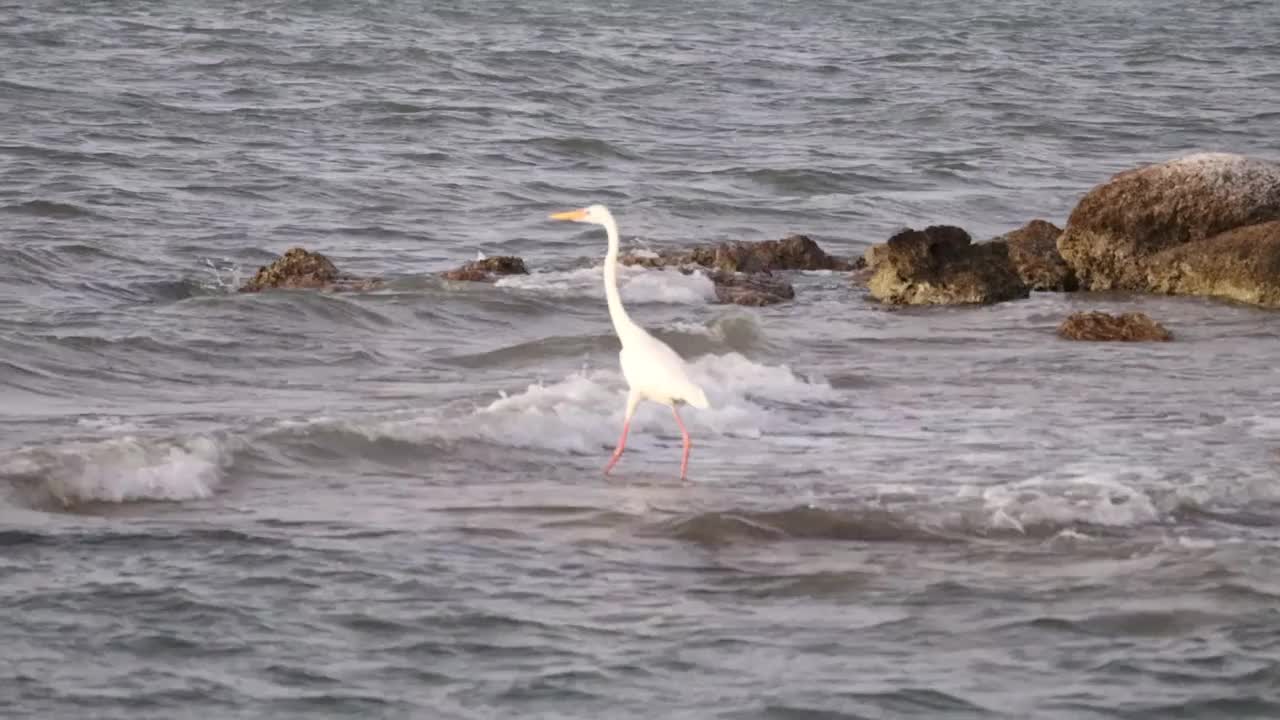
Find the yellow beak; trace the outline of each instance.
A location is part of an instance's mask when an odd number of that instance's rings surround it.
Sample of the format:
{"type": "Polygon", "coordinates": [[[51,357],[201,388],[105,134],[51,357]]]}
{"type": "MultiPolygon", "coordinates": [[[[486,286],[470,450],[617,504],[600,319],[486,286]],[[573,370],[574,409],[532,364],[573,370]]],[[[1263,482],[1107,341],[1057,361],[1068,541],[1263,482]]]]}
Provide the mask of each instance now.
{"type": "Polygon", "coordinates": [[[577,209],[577,210],[555,213],[550,215],[550,219],[556,220],[579,221],[584,219],[587,215],[586,209],[577,209]]]}

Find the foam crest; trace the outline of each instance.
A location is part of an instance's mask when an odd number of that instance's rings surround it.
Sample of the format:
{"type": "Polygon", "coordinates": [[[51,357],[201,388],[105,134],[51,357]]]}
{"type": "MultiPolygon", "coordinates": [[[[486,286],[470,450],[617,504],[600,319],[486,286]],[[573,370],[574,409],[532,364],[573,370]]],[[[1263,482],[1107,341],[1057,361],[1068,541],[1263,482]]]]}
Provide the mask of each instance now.
{"type": "MultiPolygon", "coordinates": [[[[594,454],[616,442],[624,414],[627,387],[619,370],[611,369],[586,369],[554,382],[537,382],[459,415],[438,410],[406,417],[366,421],[311,419],[303,425],[324,427],[374,441],[381,438],[423,445],[477,440],[503,446],[568,453],[594,454]]],[[[680,413],[691,433],[755,438],[793,422],[780,406],[807,397],[821,397],[831,389],[825,383],[808,381],[786,367],[758,364],[736,353],[704,356],[689,365],[690,376],[704,388],[712,405],[707,411],[684,407],[680,413]]],[[[642,402],[633,418],[630,445],[641,446],[677,432],[667,407],[642,402]]]]}
{"type": "Polygon", "coordinates": [[[1150,496],[1141,490],[1114,479],[1096,475],[1063,479],[1033,478],[1022,482],[988,488],[983,493],[984,508],[993,527],[1014,529],[1022,533],[1035,526],[1068,527],[1075,524],[1115,527],[1132,527],[1158,522],[1162,514],[1150,496]]]}
{"type": "Polygon", "coordinates": [[[23,483],[65,505],[72,505],[83,502],[178,501],[209,497],[222,479],[224,470],[231,460],[231,452],[217,440],[205,437],[167,440],[124,435],[100,441],[77,441],[46,447],[26,448],[0,455],[0,477],[23,483]]]}
{"type": "MultiPolygon", "coordinates": [[[[496,400],[477,414],[485,435],[500,427],[499,435],[508,442],[519,439],[522,445],[595,452],[600,445],[614,442],[623,417],[627,388],[620,372],[602,370],[579,374],[550,385],[531,385],[522,393],[496,400]]],[[[688,366],[691,379],[703,387],[712,406],[706,410],[683,408],[681,415],[691,432],[755,438],[786,425],[790,420],[777,407],[800,400],[825,397],[831,387],[798,376],[787,367],[758,364],[737,353],[703,356],[688,366]]],[[[641,403],[633,419],[632,430],[645,434],[674,432],[669,409],[654,403],[641,403]]]]}
{"type": "MultiPolygon", "coordinates": [[[[675,270],[649,269],[637,266],[620,266],[619,271],[619,291],[625,303],[709,304],[715,301],[714,283],[699,270],[687,275],[675,270]]],[[[590,268],[506,276],[495,282],[496,286],[566,298],[587,298],[604,300],[602,265],[590,268]]]]}
{"type": "Polygon", "coordinates": [[[206,290],[229,293],[233,292],[243,284],[242,269],[237,263],[229,259],[223,258],[216,259],[205,257],[203,261],[209,273],[198,284],[206,290]]]}

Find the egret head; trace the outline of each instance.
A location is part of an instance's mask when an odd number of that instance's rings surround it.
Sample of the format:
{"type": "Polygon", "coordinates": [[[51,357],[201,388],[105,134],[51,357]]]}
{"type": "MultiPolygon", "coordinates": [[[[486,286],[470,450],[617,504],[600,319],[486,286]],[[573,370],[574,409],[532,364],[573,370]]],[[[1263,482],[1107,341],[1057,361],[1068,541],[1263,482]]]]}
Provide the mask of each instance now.
{"type": "Polygon", "coordinates": [[[595,224],[605,224],[611,215],[605,206],[598,204],[594,204],[587,207],[575,210],[552,214],[550,218],[556,220],[562,220],[595,224]]]}

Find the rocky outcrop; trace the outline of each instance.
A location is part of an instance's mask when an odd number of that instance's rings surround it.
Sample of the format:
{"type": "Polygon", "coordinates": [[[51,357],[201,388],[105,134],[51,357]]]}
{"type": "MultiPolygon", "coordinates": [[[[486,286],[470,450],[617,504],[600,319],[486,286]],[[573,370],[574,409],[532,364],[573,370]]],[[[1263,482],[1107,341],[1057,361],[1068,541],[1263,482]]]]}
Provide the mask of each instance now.
{"type": "Polygon", "coordinates": [[[734,273],[721,270],[713,270],[708,275],[714,284],[716,296],[719,302],[750,306],[766,306],[794,299],[795,291],[791,284],[766,272],[752,273],[734,273]]]}
{"type": "Polygon", "coordinates": [[[859,266],[827,254],[815,241],[805,235],[793,235],[782,239],[750,242],[727,242],[696,247],[690,250],[659,253],[650,252],[632,253],[619,258],[619,263],[657,269],[671,268],[687,274],[702,269],[714,283],[716,296],[720,302],[751,306],[766,306],[794,299],[794,286],[772,273],[789,270],[829,270],[846,271],[859,266]]]}
{"type": "Polygon", "coordinates": [[[290,249],[269,265],[260,267],[255,276],[239,288],[239,292],[257,292],[274,289],[368,290],[380,285],[380,281],[375,278],[359,278],[339,273],[335,265],[324,255],[312,252],[300,247],[290,249]]]}
{"type": "Polygon", "coordinates": [[[1236,228],[1200,241],[1189,243],[1157,253],[1148,261],[1147,280],[1150,291],[1159,293],[1215,297],[1263,306],[1280,307],[1280,220],[1236,228]]]}
{"type": "Polygon", "coordinates": [[[875,271],[879,265],[888,256],[888,246],[884,243],[879,243],[869,246],[861,257],[861,269],[871,272],[875,271]]]}
{"type": "Polygon", "coordinates": [[[723,242],[713,245],[698,246],[690,250],[664,253],[633,253],[619,258],[623,265],[638,265],[651,268],[695,266],[730,272],[753,273],[786,270],[849,270],[852,266],[846,261],[827,254],[815,241],[804,235],[792,235],[780,240],[723,242]]]}
{"type": "Polygon", "coordinates": [[[1061,323],[1057,331],[1058,335],[1064,339],[1087,341],[1168,341],[1173,338],[1168,330],[1148,316],[1142,313],[1125,313],[1117,316],[1101,312],[1094,311],[1074,313],[1061,323]]]}
{"type": "Polygon", "coordinates": [[[1029,289],[1015,270],[1004,242],[973,244],[968,233],[955,226],[931,226],[922,231],[907,229],[895,235],[877,251],[868,253],[868,265],[875,268],[866,285],[873,297],[888,304],[983,304],[1028,297],[1029,289]]]}
{"type": "Polygon", "coordinates": [[[1057,244],[1062,256],[1076,274],[1083,289],[1149,291],[1179,292],[1208,285],[1229,287],[1229,296],[1248,297],[1264,293],[1253,285],[1259,277],[1251,271],[1266,262],[1265,257],[1225,259],[1214,254],[1220,252],[1254,253],[1244,240],[1219,241],[1218,250],[1211,247],[1176,249],[1199,243],[1237,228],[1280,220],[1280,164],[1226,153],[1201,153],[1120,173],[1088,192],[1075,207],[1057,244]],[[1236,270],[1247,271],[1245,277],[1226,279],[1236,270]],[[1182,263],[1178,272],[1169,263],[1182,263]]]}
{"type": "Polygon", "coordinates": [[[456,281],[488,281],[500,276],[515,274],[529,274],[522,258],[515,256],[494,256],[469,262],[455,269],[447,271],[442,274],[445,279],[456,281]]]}
{"type": "Polygon", "coordinates": [[[1078,282],[1075,274],[1062,257],[1056,245],[1062,230],[1048,221],[1036,219],[1017,229],[994,239],[1007,245],[1009,258],[1015,270],[1027,286],[1034,290],[1051,291],[1073,291],[1078,289],[1078,282]]]}

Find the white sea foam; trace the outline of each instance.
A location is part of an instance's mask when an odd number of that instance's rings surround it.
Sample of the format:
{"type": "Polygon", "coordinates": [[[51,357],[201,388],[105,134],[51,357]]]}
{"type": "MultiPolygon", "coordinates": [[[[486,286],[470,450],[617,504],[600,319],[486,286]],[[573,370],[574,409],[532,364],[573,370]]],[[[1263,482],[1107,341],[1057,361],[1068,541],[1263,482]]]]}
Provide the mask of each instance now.
{"type": "MultiPolygon", "coordinates": [[[[619,271],[619,291],[625,303],[637,304],[652,303],[687,304],[707,304],[715,301],[714,283],[699,270],[687,275],[675,270],[649,269],[637,266],[620,266],[619,271]]],[[[496,286],[559,297],[599,299],[603,297],[602,266],[566,271],[554,271],[522,275],[510,275],[497,280],[496,286]]]]}
{"type": "MultiPolygon", "coordinates": [[[[627,389],[619,370],[613,369],[585,369],[557,381],[535,383],[482,404],[470,412],[445,418],[442,411],[419,412],[411,416],[362,422],[315,419],[303,423],[336,427],[372,440],[383,437],[409,442],[481,440],[499,445],[567,453],[591,454],[616,441],[622,423],[627,389]]],[[[787,414],[777,410],[777,405],[825,396],[831,389],[822,379],[804,379],[785,366],[762,365],[736,353],[704,356],[689,364],[690,377],[704,388],[712,407],[705,410],[683,407],[680,414],[691,434],[756,438],[789,426],[787,414]]],[[[668,408],[649,402],[641,403],[633,420],[631,445],[642,446],[658,435],[669,437],[678,432],[668,408]]]]}
{"type": "Polygon", "coordinates": [[[984,507],[993,526],[1024,531],[1028,526],[1041,525],[1059,526],[1080,523],[1117,527],[1135,526],[1159,521],[1161,513],[1152,500],[1144,491],[1097,472],[1074,477],[1058,478],[1039,477],[1016,483],[989,487],[983,493],[984,507]]]}
{"type": "Polygon", "coordinates": [[[242,271],[240,266],[235,262],[229,259],[223,258],[216,260],[209,258],[203,258],[204,264],[208,267],[210,274],[206,281],[200,282],[201,286],[211,290],[231,292],[242,285],[242,271]]]}
{"type": "Polygon", "coordinates": [[[34,482],[37,489],[65,504],[97,501],[115,503],[144,500],[180,501],[208,497],[220,482],[231,455],[222,442],[212,438],[160,439],[123,435],[105,440],[68,442],[50,446],[24,448],[0,455],[0,477],[34,482]]]}

